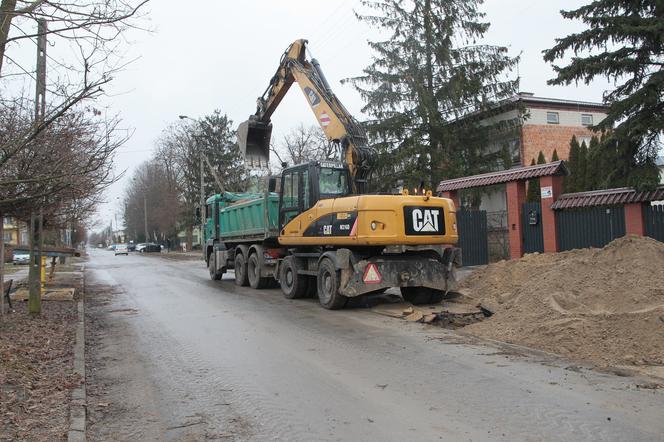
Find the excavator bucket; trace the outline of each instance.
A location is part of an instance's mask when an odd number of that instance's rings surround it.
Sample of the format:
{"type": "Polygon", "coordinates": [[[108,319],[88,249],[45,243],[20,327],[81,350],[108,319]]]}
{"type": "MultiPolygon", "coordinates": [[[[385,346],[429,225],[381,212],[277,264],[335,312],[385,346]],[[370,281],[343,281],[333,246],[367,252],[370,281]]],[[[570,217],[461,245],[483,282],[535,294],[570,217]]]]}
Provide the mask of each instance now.
{"type": "Polygon", "coordinates": [[[241,153],[248,165],[256,167],[266,167],[269,159],[270,145],[272,127],[271,123],[265,123],[249,119],[239,125],[237,132],[238,141],[241,153]]]}

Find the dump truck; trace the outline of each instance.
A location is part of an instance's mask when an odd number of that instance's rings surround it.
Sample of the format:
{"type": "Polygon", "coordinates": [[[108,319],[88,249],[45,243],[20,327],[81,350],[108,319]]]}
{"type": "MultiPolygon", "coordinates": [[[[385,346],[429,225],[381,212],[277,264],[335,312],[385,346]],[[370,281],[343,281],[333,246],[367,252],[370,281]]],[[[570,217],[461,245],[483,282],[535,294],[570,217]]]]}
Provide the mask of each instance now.
{"type": "Polygon", "coordinates": [[[270,177],[266,192],[254,194],[225,192],[208,198],[205,210],[205,256],[211,278],[217,280],[229,269],[234,269],[236,284],[260,289],[278,281],[285,297],[290,299],[316,295],[323,307],[330,309],[343,308],[349,298],[383,291],[391,287],[399,287],[404,298],[415,304],[439,302],[455,285],[454,268],[461,263],[454,204],[450,199],[434,197],[431,191],[416,189],[413,195],[407,189],[398,194],[370,194],[366,192],[367,182],[375,162],[376,152],[368,143],[363,129],[333,94],[316,60],[305,58],[306,40],[297,40],[284,52],[277,70],[263,96],[259,98],[256,113],[238,127],[238,141],[245,158],[265,164],[269,158],[269,144],[272,128],[270,118],[293,82],[298,82],[329,141],[338,146],[340,160],[320,160],[285,168],[279,177],[270,177]]]}

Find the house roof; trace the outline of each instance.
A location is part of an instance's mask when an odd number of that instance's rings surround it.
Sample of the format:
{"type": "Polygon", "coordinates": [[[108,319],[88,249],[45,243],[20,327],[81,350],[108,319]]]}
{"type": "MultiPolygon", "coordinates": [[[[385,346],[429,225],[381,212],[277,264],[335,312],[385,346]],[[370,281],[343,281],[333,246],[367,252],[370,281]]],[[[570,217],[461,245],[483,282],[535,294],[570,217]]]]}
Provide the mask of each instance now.
{"type": "Polygon", "coordinates": [[[552,204],[552,209],[563,209],[612,205],[619,205],[633,203],[642,203],[654,201],[664,200],[664,186],[660,186],[652,191],[639,192],[632,188],[620,188],[565,194],[561,195],[559,199],[552,204]]]}
{"type": "Polygon", "coordinates": [[[533,94],[525,92],[522,92],[510,98],[510,101],[516,102],[521,101],[527,103],[572,107],[594,108],[605,111],[610,107],[603,103],[597,102],[591,102],[574,100],[540,97],[538,97],[533,94]]]}
{"type": "Polygon", "coordinates": [[[569,171],[562,160],[554,162],[530,166],[518,167],[500,171],[465,177],[441,181],[437,188],[437,192],[449,191],[473,188],[505,183],[512,181],[526,180],[545,176],[560,175],[569,175],[569,171]]]}
{"type": "Polygon", "coordinates": [[[473,111],[454,120],[449,124],[457,124],[464,121],[484,118],[488,116],[499,114],[508,111],[517,107],[519,103],[523,103],[527,107],[545,107],[553,109],[566,110],[575,110],[591,112],[607,112],[609,107],[602,103],[542,97],[535,96],[534,94],[526,92],[521,92],[508,98],[490,104],[487,109],[473,111]]]}

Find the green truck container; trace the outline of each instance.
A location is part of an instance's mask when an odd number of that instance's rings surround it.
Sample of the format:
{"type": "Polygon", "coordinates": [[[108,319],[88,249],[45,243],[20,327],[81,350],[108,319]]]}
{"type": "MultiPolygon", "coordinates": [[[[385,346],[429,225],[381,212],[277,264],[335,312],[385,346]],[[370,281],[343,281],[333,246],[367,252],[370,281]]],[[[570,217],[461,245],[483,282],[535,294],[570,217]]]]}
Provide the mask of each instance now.
{"type": "Polygon", "coordinates": [[[225,192],[211,196],[207,200],[205,234],[205,242],[215,239],[223,243],[235,243],[250,240],[261,241],[278,236],[279,197],[277,193],[243,193],[225,192]]]}

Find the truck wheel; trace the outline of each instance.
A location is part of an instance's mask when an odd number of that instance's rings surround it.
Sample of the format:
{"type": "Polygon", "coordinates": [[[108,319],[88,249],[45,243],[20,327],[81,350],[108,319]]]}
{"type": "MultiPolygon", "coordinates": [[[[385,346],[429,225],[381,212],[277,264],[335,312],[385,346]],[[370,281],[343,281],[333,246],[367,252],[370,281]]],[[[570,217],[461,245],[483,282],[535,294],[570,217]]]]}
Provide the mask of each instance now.
{"type": "Polygon", "coordinates": [[[401,287],[400,290],[404,300],[415,305],[424,304],[436,303],[441,301],[443,296],[443,292],[426,287],[401,287]]]}
{"type": "Polygon", "coordinates": [[[215,263],[212,257],[209,257],[208,262],[208,267],[209,273],[211,280],[219,280],[222,278],[223,274],[222,272],[218,272],[215,267],[215,263]]]}
{"type": "Polygon", "coordinates": [[[257,289],[261,289],[265,288],[268,284],[268,278],[260,276],[260,265],[257,254],[254,253],[249,256],[249,259],[247,265],[247,273],[249,284],[252,288],[257,289]]]}
{"type": "Polygon", "coordinates": [[[239,286],[247,286],[248,284],[247,269],[247,265],[243,254],[236,254],[234,263],[235,273],[235,284],[239,286]]]}
{"type": "Polygon", "coordinates": [[[339,274],[333,262],[330,259],[326,258],[321,261],[318,272],[317,283],[317,289],[319,301],[322,306],[327,309],[334,310],[342,308],[346,305],[348,298],[340,294],[339,291],[340,281],[339,274]]]}
{"type": "Polygon", "coordinates": [[[285,258],[282,262],[280,273],[280,283],[282,291],[287,299],[292,299],[303,298],[307,292],[307,276],[297,274],[297,266],[294,258],[289,256],[285,258]]]}

